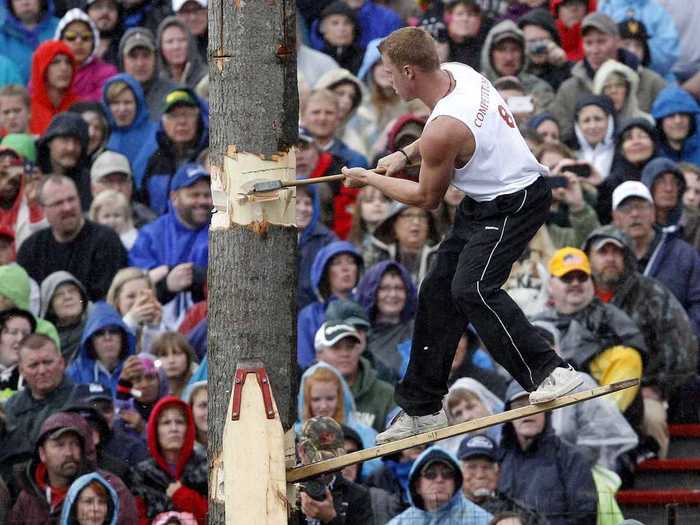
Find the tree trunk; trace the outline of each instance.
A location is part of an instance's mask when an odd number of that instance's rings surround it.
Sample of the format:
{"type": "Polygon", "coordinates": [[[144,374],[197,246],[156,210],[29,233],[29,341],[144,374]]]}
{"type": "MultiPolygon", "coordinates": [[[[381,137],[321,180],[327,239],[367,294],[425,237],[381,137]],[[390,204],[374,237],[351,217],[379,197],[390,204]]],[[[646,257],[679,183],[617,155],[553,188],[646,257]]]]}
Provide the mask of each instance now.
{"type": "MultiPolygon", "coordinates": [[[[222,434],[233,382],[236,363],[241,360],[259,359],[265,364],[279,412],[285,431],[294,424],[296,409],[296,258],[297,232],[295,227],[267,224],[256,230],[248,226],[233,224],[227,229],[212,230],[210,236],[208,285],[209,289],[209,381],[208,452],[210,474],[222,452],[222,434]]],[[[295,40],[295,0],[212,0],[209,10],[210,101],[210,160],[213,170],[223,171],[223,157],[230,145],[240,152],[254,153],[267,158],[280,151],[286,151],[296,142],[298,121],[295,40]]],[[[224,524],[224,503],[210,483],[209,498],[209,524],[224,524]]],[[[245,517],[241,516],[235,521],[245,524],[245,517]]]]}

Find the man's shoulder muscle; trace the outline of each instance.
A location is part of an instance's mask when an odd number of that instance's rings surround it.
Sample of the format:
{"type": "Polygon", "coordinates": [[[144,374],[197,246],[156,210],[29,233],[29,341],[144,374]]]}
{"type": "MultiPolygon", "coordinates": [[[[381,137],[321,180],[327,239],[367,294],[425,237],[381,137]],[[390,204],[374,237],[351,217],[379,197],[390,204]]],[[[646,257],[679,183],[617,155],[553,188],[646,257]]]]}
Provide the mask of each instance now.
{"type": "Polygon", "coordinates": [[[473,134],[465,124],[453,117],[443,115],[436,118],[426,126],[420,140],[420,149],[422,158],[432,163],[450,162],[468,152],[473,152],[475,143],[473,134]]]}

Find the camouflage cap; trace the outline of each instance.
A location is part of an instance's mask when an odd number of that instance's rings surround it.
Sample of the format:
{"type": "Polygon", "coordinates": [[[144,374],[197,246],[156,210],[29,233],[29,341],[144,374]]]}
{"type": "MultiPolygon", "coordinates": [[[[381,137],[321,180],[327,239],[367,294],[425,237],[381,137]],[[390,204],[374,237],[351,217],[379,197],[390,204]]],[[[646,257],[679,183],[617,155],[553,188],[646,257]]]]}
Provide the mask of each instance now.
{"type": "Polygon", "coordinates": [[[312,463],[341,456],[345,453],[344,446],[344,438],[342,428],[333,418],[325,416],[309,418],[303,425],[300,436],[299,445],[300,452],[305,456],[307,461],[312,463]]]}

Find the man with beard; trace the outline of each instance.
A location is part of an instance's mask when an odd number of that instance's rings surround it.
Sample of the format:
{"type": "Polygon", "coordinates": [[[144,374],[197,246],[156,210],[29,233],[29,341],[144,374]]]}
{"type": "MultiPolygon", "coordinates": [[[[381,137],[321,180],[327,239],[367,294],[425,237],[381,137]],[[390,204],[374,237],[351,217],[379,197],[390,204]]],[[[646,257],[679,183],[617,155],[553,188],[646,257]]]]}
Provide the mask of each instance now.
{"type": "Polygon", "coordinates": [[[613,226],[609,225],[597,229],[588,238],[583,248],[589,255],[593,276],[596,296],[605,303],[613,304],[627,313],[641,330],[649,352],[649,357],[643,372],[641,391],[644,403],[644,431],[660,444],[659,457],[665,457],[668,448],[667,409],[669,405],[675,409],[681,409],[685,403],[682,395],[683,387],[694,375],[697,364],[698,343],[687,315],[682,306],[669,290],[655,279],[640,274],[637,270],[631,240],[624,233],[613,226]]]}
{"type": "Polygon", "coordinates": [[[168,212],[141,229],[137,239],[129,254],[129,265],[147,270],[156,286],[159,301],[164,305],[164,322],[169,326],[177,326],[185,312],[194,302],[204,299],[204,287],[208,262],[208,235],[212,204],[209,174],[201,164],[187,163],[179,168],[172,180],[168,212]]]}
{"type": "Polygon", "coordinates": [[[117,271],[127,265],[127,255],[119,237],[111,228],[97,224],[84,218],[81,212],[77,188],[72,179],[62,175],[51,175],[41,181],[38,191],[38,199],[50,226],[31,235],[22,245],[17,255],[17,261],[38,284],[55,271],[64,270],[76,277],[85,287],[90,301],[97,301],[104,298],[117,271]]]}
{"type": "Polygon", "coordinates": [[[119,54],[119,44],[123,30],[121,22],[120,4],[114,0],[88,0],[86,10],[88,15],[95,23],[99,31],[100,41],[96,55],[106,62],[118,66],[119,54]]]}

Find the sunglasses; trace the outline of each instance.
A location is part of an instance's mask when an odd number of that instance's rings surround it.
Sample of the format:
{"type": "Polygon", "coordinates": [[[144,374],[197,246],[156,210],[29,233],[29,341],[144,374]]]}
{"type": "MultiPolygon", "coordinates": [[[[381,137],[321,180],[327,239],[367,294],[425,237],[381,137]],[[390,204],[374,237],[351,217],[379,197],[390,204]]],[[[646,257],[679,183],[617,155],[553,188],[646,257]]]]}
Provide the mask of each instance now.
{"type": "Polygon", "coordinates": [[[73,42],[79,39],[84,42],[93,42],[93,37],[92,33],[86,32],[82,32],[68,31],[63,34],[63,39],[69,42],[73,42]]]}
{"type": "Polygon", "coordinates": [[[589,275],[583,272],[578,272],[570,272],[559,278],[561,281],[567,284],[573,284],[574,282],[583,283],[587,282],[590,277],[589,275]]]}
{"type": "Polygon", "coordinates": [[[435,468],[431,467],[424,471],[422,474],[423,477],[429,480],[435,480],[439,476],[445,480],[451,480],[455,478],[455,473],[452,469],[446,468],[435,468]]]}

